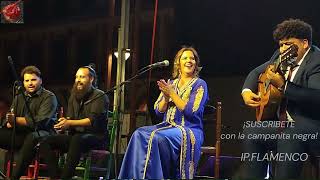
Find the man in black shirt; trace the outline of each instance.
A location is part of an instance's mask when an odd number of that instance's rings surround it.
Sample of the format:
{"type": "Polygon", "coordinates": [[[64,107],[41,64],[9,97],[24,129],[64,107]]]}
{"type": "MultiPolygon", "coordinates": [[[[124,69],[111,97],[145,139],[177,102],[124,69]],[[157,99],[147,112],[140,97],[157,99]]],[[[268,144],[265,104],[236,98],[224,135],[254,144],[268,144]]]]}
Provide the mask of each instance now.
{"type": "MultiPolygon", "coordinates": [[[[57,100],[55,95],[51,92],[42,87],[41,71],[36,66],[27,66],[22,70],[21,75],[23,79],[23,84],[25,89],[24,94],[20,94],[15,97],[10,109],[14,113],[16,122],[16,128],[14,149],[20,149],[20,154],[18,158],[15,170],[13,175],[13,179],[18,179],[22,174],[30,163],[35,154],[35,146],[41,138],[40,137],[48,136],[54,132],[53,125],[56,120],[56,116],[57,100]],[[23,96],[25,96],[27,101],[26,104],[23,96]],[[31,109],[27,109],[27,104],[31,109]]],[[[0,147],[6,149],[10,149],[11,142],[12,128],[14,124],[12,114],[7,113],[7,120],[4,127],[0,129],[0,147]]]]}
{"type": "Polygon", "coordinates": [[[45,158],[48,164],[49,170],[49,175],[54,178],[58,176],[58,160],[54,155],[53,149],[54,150],[58,149],[67,153],[67,159],[62,174],[62,179],[71,179],[75,172],[75,168],[79,161],[81,153],[87,152],[91,149],[96,148],[103,148],[106,143],[107,133],[107,117],[109,101],[107,95],[102,91],[94,87],[94,83],[96,78],[96,74],[93,68],[89,66],[85,66],[78,69],[72,91],[68,103],[67,116],[59,119],[59,123],[53,127],[59,132],[68,130],[69,135],[60,133],[57,135],[48,137],[41,145],[40,149],[46,154],[45,158]]]}

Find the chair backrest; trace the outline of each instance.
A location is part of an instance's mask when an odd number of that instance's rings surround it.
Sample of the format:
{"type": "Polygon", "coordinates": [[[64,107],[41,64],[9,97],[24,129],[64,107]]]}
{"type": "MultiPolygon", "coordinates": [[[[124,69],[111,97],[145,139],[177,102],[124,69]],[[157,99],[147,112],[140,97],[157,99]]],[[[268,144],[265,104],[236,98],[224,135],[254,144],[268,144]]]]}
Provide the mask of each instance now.
{"type": "Polygon", "coordinates": [[[221,117],[222,111],[222,104],[221,102],[217,102],[216,109],[216,141],[215,145],[216,149],[215,169],[215,178],[219,178],[220,164],[220,160],[221,142],[221,129],[222,125],[221,121],[222,121],[221,117]]]}
{"type": "Polygon", "coordinates": [[[205,117],[206,124],[211,123],[209,124],[214,125],[210,122],[214,122],[216,135],[214,136],[213,134],[213,137],[215,137],[214,141],[215,147],[218,145],[220,145],[221,139],[221,132],[222,128],[224,128],[222,124],[221,113],[222,115],[222,104],[219,100],[219,102],[217,102],[215,106],[211,105],[206,105],[204,113],[205,115],[206,113],[207,117],[205,117]],[[210,119],[212,120],[209,120],[210,119]]]}
{"type": "MultiPolygon", "coordinates": [[[[111,132],[112,133],[113,122],[109,122],[109,120],[107,126],[108,132],[108,138],[104,148],[100,149],[94,149],[90,150],[90,152],[86,154],[86,159],[84,164],[81,165],[83,166],[77,166],[76,169],[77,170],[85,171],[83,173],[83,178],[81,179],[88,180],[90,179],[90,171],[95,172],[104,172],[109,173],[110,169],[108,164],[104,164],[106,165],[102,167],[96,167],[92,165],[92,162],[97,161],[103,157],[110,155],[110,151],[109,153],[110,147],[110,137],[112,136],[111,132]]],[[[112,111],[108,111],[108,115],[107,117],[108,119],[113,116],[113,112],[112,111]]]]}
{"type": "MultiPolygon", "coordinates": [[[[203,154],[206,154],[211,156],[215,156],[214,167],[214,177],[215,179],[219,179],[220,175],[220,163],[221,143],[221,139],[222,119],[222,104],[221,102],[217,102],[216,106],[208,105],[206,105],[205,112],[205,114],[215,115],[213,117],[214,118],[213,121],[209,121],[211,122],[215,122],[215,128],[216,136],[214,146],[205,146],[201,147],[201,150],[203,154]]],[[[204,176],[203,177],[204,178],[210,178],[210,176],[204,176]]],[[[212,116],[210,116],[211,117],[212,119],[212,116]]],[[[198,176],[201,177],[202,176],[198,176]]]]}

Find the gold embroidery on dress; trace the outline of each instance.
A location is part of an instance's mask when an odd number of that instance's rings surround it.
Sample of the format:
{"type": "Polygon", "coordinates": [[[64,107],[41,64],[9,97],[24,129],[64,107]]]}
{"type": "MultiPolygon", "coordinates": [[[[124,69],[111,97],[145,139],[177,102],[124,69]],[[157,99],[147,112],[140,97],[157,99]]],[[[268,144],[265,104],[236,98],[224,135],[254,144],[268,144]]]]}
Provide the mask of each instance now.
{"type": "Polygon", "coordinates": [[[181,126],[185,126],[185,122],[184,115],[182,115],[181,126]]]}
{"type": "MultiPolygon", "coordinates": [[[[187,133],[185,129],[183,127],[185,124],[184,116],[182,114],[182,120],[181,124],[182,126],[177,125],[176,127],[177,127],[181,130],[182,134],[182,138],[180,156],[180,169],[181,177],[182,179],[186,179],[186,164],[187,148],[187,133]]],[[[192,85],[196,82],[197,78],[193,78],[188,85],[184,87],[181,91],[178,91],[178,95],[184,100],[188,101],[186,102],[188,103],[192,89],[192,85]]],[[[193,177],[194,169],[194,164],[192,164],[191,167],[191,169],[189,167],[189,176],[190,174],[190,170],[191,170],[192,176],[191,176],[188,178],[193,177]]],[[[193,147],[193,152],[194,150],[194,145],[193,147]]],[[[178,88],[176,89],[178,90],[178,88]]]]}
{"type": "Polygon", "coordinates": [[[178,90],[179,92],[178,87],[179,79],[175,79],[173,82],[173,84],[178,95],[178,90]]]}
{"type": "MultiPolygon", "coordinates": [[[[180,155],[180,161],[179,159],[180,163],[179,162],[180,166],[179,171],[181,175],[182,173],[182,168],[183,168],[182,164],[183,150],[183,145],[182,147],[183,143],[183,131],[179,128],[178,128],[180,131],[182,136],[180,146],[181,144],[180,155]]],[[[176,125],[175,127],[177,127],[176,125]]]]}
{"type": "Polygon", "coordinates": [[[176,125],[175,118],[176,110],[177,108],[175,106],[173,107],[170,117],[171,115],[170,120],[170,124],[174,125],[175,126],[176,125]]]}
{"type": "Polygon", "coordinates": [[[189,179],[193,179],[194,169],[194,163],[191,161],[189,161],[189,179]]]}
{"type": "Polygon", "coordinates": [[[166,118],[166,123],[167,121],[170,125],[170,119],[171,111],[173,107],[169,107],[168,111],[167,109],[166,118]]]}
{"type": "Polygon", "coordinates": [[[157,124],[154,125],[160,125],[165,123],[165,121],[163,121],[157,124]]]}
{"type": "Polygon", "coordinates": [[[192,179],[194,174],[194,152],[196,140],[194,134],[191,129],[189,129],[191,144],[191,158],[189,162],[189,178],[192,179]]]}
{"type": "Polygon", "coordinates": [[[187,151],[187,135],[186,131],[182,126],[176,125],[177,128],[179,128],[182,134],[182,139],[180,155],[180,171],[181,177],[182,179],[186,179],[185,164],[186,157],[187,151]]]}
{"type": "MultiPolygon", "coordinates": [[[[181,93],[183,94],[180,94],[180,96],[182,99],[183,100],[187,102],[185,103],[188,103],[192,89],[192,85],[193,85],[195,81],[196,83],[197,78],[194,78],[190,83],[188,87],[186,87],[181,93]]],[[[184,126],[185,126],[185,120],[183,114],[182,116],[181,125],[184,126]]]]}
{"type": "Polygon", "coordinates": [[[189,99],[192,88],[190,85],[187,89],[186,87],[186,91],[182,94],[182,100],[188,101],[189,99]]]}
{"type": "Polygon", "coordinates": [[[171,125],[169,126],[160,128],[153,131],[152,132],[150,136],[150,138],[148,142],[147,156],[146,159],[144,169],[143,178],[141,179],[145,179],[147,167],[150,157],[150,155],[152,147],[152,141],[154,136],[156,132],[164,129],[170,128],[173,126],[171,125]]]}
{"type": "Polygon", "coordinates": [[[193,110],[193,112],[197,111],[199,109],[200,103],[203,97],[204,91],[204,89],[201,85],[197,90],[197,94],[196,94],[192,110],[193,110]]]}
{"type": "Polygon", "coordinates": [[[177,85],[178,94],[181,98],[181,96],[188,88],[189,90],[189,87],[193,87],[192,86],[196,81],[198,78],[194,78],[192,79],[191,79],[189,83],[185,86],[182,88],[181,89],[180,91],[178,87],[178,82],[177,85]]]}
{"type": "Polygon", "coordinates": [[[154,104],[154,108],[155,110],[158,109],[159,102],[162,100],[163,94],[162,92],[161,92],[157,100],[154,104]]]}

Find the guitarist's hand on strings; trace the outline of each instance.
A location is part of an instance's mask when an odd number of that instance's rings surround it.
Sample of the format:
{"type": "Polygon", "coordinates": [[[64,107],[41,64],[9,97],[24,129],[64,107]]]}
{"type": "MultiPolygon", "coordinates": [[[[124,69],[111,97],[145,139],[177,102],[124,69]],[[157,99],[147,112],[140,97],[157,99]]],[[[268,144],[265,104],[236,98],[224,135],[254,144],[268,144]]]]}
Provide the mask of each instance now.
{"type": "Polygon", "coordinates": [[[277,72],[275,73],[273,69],[275,67],[272,65],[271,64],[267,70],[267,74],[266,74],[268,79],[270,79],[271,84],[277,88],[280,89],[282,89],[285,83],[285,80],[283,76],[277,72]]]}
{"type": "Polygon", "coordinates": [[[254,93],[250,90],[246,90],[248,91],[243,91],[241,95],[242,95],[243,99],[245,104],[251,107],[255,107],[254,108],[259,106],[260,104],[260,96],[254,93]]]}

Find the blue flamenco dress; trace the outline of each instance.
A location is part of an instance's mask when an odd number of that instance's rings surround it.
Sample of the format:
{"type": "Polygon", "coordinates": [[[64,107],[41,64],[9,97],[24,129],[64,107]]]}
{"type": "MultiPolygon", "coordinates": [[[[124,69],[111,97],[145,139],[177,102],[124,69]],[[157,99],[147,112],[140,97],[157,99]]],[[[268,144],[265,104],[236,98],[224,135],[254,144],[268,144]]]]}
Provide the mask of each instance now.
{"type": "Polygon", "coordinates": [[[196,166],[200,156],[200,149],[203,142],[203,126],[202,121],[204,108],[206,103],[208,100],[208,94],[207,85],[205,81],[199,78],[193,78],[187,85],[179,89],[178,88],[179,79],[172,80],[179,97],[187,102],[185,109],[181,111],[173,104],[175,103],[169,101],[167,112],[160,112],[158,109],[159,102],[164,98],[162,93],[160,94],[158,99],[155,103],[154,108],[157,115],[163,118],[162,122],[156,125],[140,127],[133,134],[128,145],[122,164],[118,178],[121,179],[165,179],[169,178],[182,179],[192,179],[194,175],[196,166]]]}

